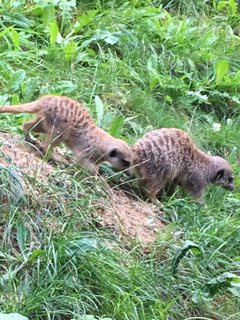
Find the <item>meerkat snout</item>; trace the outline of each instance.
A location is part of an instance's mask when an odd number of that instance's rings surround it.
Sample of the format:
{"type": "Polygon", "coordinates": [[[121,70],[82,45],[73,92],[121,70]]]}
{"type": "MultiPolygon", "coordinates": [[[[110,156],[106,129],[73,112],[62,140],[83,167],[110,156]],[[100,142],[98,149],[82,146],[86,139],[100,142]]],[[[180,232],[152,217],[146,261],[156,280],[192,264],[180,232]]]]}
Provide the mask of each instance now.
{"type": "Polygon", "coordinates": [[[217,173],[212,183],[220,186],[224,188],[225,189],[232,191],[234,190],[234,178],[235,178],[232,170],[230,166],[227,161],[223,158],[219,156],[212,156],[212,160],[217,169],[218,167],[217,173]]]}
{"type": "Polygon", "coordinates": [[[228,170],[224,169],[222,169],[218,171],[214,184],[219,185],[225,189],[232,191],[234,190],[234,176],[232,172],[228,170]]]}

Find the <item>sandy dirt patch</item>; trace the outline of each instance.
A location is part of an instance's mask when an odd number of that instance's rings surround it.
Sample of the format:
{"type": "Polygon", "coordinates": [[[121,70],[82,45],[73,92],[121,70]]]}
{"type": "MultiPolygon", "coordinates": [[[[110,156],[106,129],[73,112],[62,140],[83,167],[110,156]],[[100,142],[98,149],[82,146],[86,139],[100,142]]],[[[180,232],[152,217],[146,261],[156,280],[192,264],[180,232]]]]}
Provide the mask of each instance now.
{"type": "Polygon", "coordinates": [[[122,190],[114,190],[110,195],[108,199],[101,199],[97,205],[97,209],[95,214],[102,224],[109,228],[125,242],[134,242],[135,240],[145,247],[152,243],[156,240],[156,234],[164,228],[164,224],[161,222],[160,217],[161,212],[156,205],[136,199],[131,196],[127,196],[122,190]]]}
{"type": "Polygon", "coordinates": [[[40,179],[44,178],[50,174],[53,169],[52,165],[51,165],[39,157],[37,157],[35,153],[30,150],[30,147],[25,144],[23,136],[17,136],[11,135],[7,133],[0,132],[0,164],[8,167],[12,165],[16,166],[19,170],[21,172],[28,175],[33,178],[37,178],[40,179]]]}

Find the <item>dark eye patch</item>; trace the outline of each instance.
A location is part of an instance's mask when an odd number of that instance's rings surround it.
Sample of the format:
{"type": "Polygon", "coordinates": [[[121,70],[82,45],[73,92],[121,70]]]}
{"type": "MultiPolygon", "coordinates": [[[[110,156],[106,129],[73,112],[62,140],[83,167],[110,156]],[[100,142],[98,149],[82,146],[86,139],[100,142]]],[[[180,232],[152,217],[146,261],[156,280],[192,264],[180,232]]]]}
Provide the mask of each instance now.
{"type": "Polygon", "coordinates": [[[232,183],[234,178],[233,177],[229,177],[228,181],[230,182],[228,183],[232,183]]]}
{"type": "Polygon", "coordinates": [[[118,153],[117,154],[117,150],[113,149],[110,153],[109,155],[111,158],[116,157],[117,157],[118,153]]]}

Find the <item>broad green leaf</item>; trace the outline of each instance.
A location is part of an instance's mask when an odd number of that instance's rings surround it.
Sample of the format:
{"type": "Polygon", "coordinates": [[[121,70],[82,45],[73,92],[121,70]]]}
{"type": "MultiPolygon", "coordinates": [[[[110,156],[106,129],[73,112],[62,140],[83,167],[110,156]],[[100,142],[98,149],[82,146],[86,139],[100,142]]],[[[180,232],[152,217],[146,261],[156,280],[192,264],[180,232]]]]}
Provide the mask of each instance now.
{"type": "Polygon", "coordinates": [[[14,92],[19,90],[21,84],[25,78],[26,77],[26,73],[25,71],[20,69],[21,70],[18,70],[14,73],[13,74],[7,86],[9,90],[13,91],[14,92]]]}
{"type": "Polygon", "coordinates": [[[137,4],[138,6],[139,1],[140,0],[131,0],[132,5],[135,7],[137,4]]]}
{"type": "Polygon", "coordinates": [[[4,95],[0,95],[0,106],[1,106],[5,105],[8,100],[9,96],[6,94],[4,95]]]}
{"type": "Polygon", "coordinates": [[[152,19],[152,23],[155,29],[155,32],[159,34],[160,34],[161,30],[161,25],[159,19],[159,18],[155,19],[152,19]]]}
{"type": "Polygon", "coordinates": [[[56,1],[59,3],[59,8],[64,12],[62,13],[69,14],[69,11],[73,10],[71,9],[75,7],[76,7],[77,1],[75,0],[60,0],[56,1]]]}
{"type": "Polygon", "coordinates": [[[11,97],[11,103],[12,105],[16,105],[20,104],[20,98],[18,94],[12,94],[11,97]]]}
{"type": "Polygon", "coordinates": [[[20,39],[19,41],[19,36],[18,32],[14,29],[13,28],[11,35],[12,40],[14,45],[15,50],[16,49],[19,47],[20,39]]]}
{"type": "Polygon", "coordinates": [[[64,48],[65,60],[68,62],[73,59],[77,47],[77,43],[73,41],[69,41],[71,42],[68,42],[64,48]]]}
{"type": "Polygon", "coordinates": [[[154,54],[152,54],[148,59],[147,64],[147,68],[149,72],[150,81],[149,82],[149,86],[150,90],[154,90],[153,89],[159,82],[159,77],[157,69],[158,67],[158,63],[157,56],[154,54]]]}
{"type": "Polygon", "coordinates": [[[234,296],[239,297],[240,297],[240,278],[239,276],[235,274],[230,272],[227,272],[223,274],[214,278],[207,283],[205,285],[202,289],[195,292],[192,298],[194,302],[199,302],[203,300],[208,301],[206,300],[211,300],[214,296],[220,292],[220,290],[226,289],[230,291],[234,296]]]}
{"type": "MultiPolygon", "coordinates": [[[[30,27],[32,23],[32,21],[26,18],[22,12],[20,13],[11,13],[5,12],[5,13],[1,15],[1,17],[2,21],[3,21],[9,25],[14,25],[21,28],[26,29],[30,27]]],[[[0,0],[0,7],[2,2],[0,0]]],[[[13,4],[15,2],[14,0],[13,4]]]]}
{"type": "Polygon", "coordinates": [[[234,77],[234,81],[236,85],[239,85],[240,83],[240,70],[238,71],[237,71],[234,77]]]}
{"type": "Polygon", "coordinates": [[[68,254],[73,255],[73,254],[82,255],[89,251],[96,250],[97,248],[97,240],[93,238],[89,238],[85,237],[80,239],[68,241],[65,246],[66,249],[68,254]]]}
{"type": "MultiPolygon", "coordinates": [[[[227,157],[227,161],[231,162],[229,163],[234,163],[234,161],[237,157],[238,153],[238,148],[234,146],[233,148],[232,146],[232,149],[230,153],[227,157]]],[[[230,123],[230,120],[232,119],[227,119],[227,123],[230,123]]],[[[233,124],[228,125],[230,126],[233,124]]]]}
{"type": "Polygon", "coordinates": [[[27,260],[27,263],[31,262],[37,259],[39,256],[44,254],[45,252],[46,251],[39,249],[37,249],[33,251],[29,256],[27,260]]]}
{"type": "Polygon", "coordinates": [[[118,138],[120,134],[123,127],[124,121],[124,117],[122,115],[118,115],[118,116],[114,118],[111,124],[109,131],[110,135],[114,136],[112,137],[116,137],[118,138]]]}
{"type": "Polygon", "coordinates": [[[147,63],[147,67],[149,71],[156,70],[157,70],[158,66],[158,60],[156,55],[152,54],[148,59],[147,63]]]}
{"type": "Polygon", "coordinates": [[[23,223],[19,223],[17,226],[17,230],[16,237],[19,248],[21,252],[22,253],[23,253],[26,247],[27,231],[27,230],[24,224],[23,223]]]}
{"type": "Polygon", "coordinates": [[[0,32],[0,38],[4,36],[6,34],[11,30],[12,30],[12,26],[11,26],[7,28],[2,29],[4,30],[0,32]]]}
{"type": "Polygon", "coordinates": [[[240,298],[240,288],[238,287],[231,286],[233,287],[229,288],[229,291],[236,297],[240,298]]]}
{"type": "Polygon", "coordinates": [[[178,251],[174,259],[173,266],[172,271],[173,269],[172,273],[175,274],[177,271],[178,266],[180,262],[186,255],[190,250],[194,249],[194,252],[201,252],[201,248],[200,246],[196,244],[191,241],[187,240],[183,245],[178,251]]]}
{"type": "Polygon", "coordinates": [[[170,103],[171,101],[172,103],[172,99],[171,96],[167,95],[166,94],[165,99],[166,101],[170,103]]]}
{"type": "Polygon", "coordinates": [[[22,86],[21,84],[22,94],[23,96],[25,101],[29,101],[33,99],[36,91],[39,85],[39,81],[38,79],[33,77],[29,77],[23,84],[22,86]]]}
{"type": "Polygon", "coordinates": [[[45,28],[49,25],[51,21],[54,21],[55,17],[55,10],[54,6],[50,5],[48,5],[48,6],[42,9],[42,13],[43,27],[45,28]]]}
{"type": "Polygon", "coordinates": [[[83,42],[84,46],[88,45],[95,41],[101,40],[105,41],[105,42],[113,45],[119,41],[119,36],[123,33],[119,32],[114,32],[112,33],[106,30],[102,30],[98,29],[95,32],[95,33],[90,39],[83,42]]]}
{"type": "Polygon", "coordinates": [[[108,37],[104,38],[104,41],[107,43],[112,45],[117,43],[119,40],[119,38],[113,35],[109,35],[108,37]]]}
{"type": "Polygon", "coordinates": [[[97,116],[97,122],[98,126],[101,126],[102,121],[104,112],[104,106],[102,101],[98,95],[96,95],[95,98],[95,104],[97,116]]]}
{"type": "Polygon", "coordinates": [[[104,113],[103,118],[101,122],[101,127],[104,128],[108,126],[112,121],[114,119],[114,115],[111,111],[107,111],[105,112],[104,113]]]}
{"type": "Polygon", "coordinates": [[[217,9],[220,10],[221,10],[227,6],[228,4],[226,0],[222,1],[218,1],[217,4],[217,9]]]}
{"type": "Polygon", "coordinates": [[[59,30],[58,29],[57,23],[56,20],[54,20],[49,23],[49,26],[48,31],[49,29],[50,42],[51,46],[54,46],[56,42],[59,30]]]}
{"type": "Polygon", "coordinates": [[[203,102],[207,103],[208,101],[208,96],[204,94],[201,94],[201,92],[191,91],[186,91],[186,95],[192,96],[193,97],[197,100],[202,103],[203,102]]]}
{"type": "Polygon", "coordinates": [[[55,93],[65,94],[73,92],[75,89],[76,91],[77,85],[70,81],[66,80],[61,80],[63,81],[56,82],[53,87],[55,91],[55,93]]]}
{"type": "Polygon", "coordinates": [[[99,10],[91,10],[86,13],[86,14],[79,16],[77,21],[74,26],[74,31],[76,32],[80,31],[83,27],[91,23],[91,22],[96,15],[98,11],[99,10]]]}
{"type": "Polygon", "coordinates": [[[159,85],[159,77],[157,76],[151,75],[151,78],[149,84],[149,89],[152,91],[155,87],[158,83],[159,85]]]}
{"type": "Polygon", "coordinates": [[[228,0],[228,1],[230,8],[230,14],[232,15],[236,15],[237,13],[237,1],[233,0],[228,0]]]}
{"type": "Polygon", "coordinates": [[[228,70],[229,66],[229,64],[227,60],[220,60],[219,62],[218,60],[215,66],[216,80],[216,84],[218,84],[222,81],[228,70]]]}

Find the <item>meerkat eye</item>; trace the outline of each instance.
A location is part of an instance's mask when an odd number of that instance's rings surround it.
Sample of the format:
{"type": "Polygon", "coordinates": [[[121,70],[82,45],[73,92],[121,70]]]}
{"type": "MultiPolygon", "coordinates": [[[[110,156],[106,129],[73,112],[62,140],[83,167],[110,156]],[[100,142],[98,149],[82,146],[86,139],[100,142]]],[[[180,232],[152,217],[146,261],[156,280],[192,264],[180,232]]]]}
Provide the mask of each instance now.
{"type": "Polygon", "coordinates": [[[113,158],[118,156],[118,151],[116,149],[112,149],[114,150],[111,150],[110,154],[109,152],[109,157],[113,158]]]}
{"type": "Polygon", "coordinates": [[[130,162],[128,160],[122,159],[122,162],[125,168],[126,166],[126,168],[130,167],[130,162]]]}
{"type": "Polygon", "coordinates": [[[229,177],[228,181],[230,182],[228,183],[232,183],[233,181],[233,177],[229,177]]]}
{"type": "Polygon", "coordinates": [[[219,170],[216,177],[216,181],[222,179],[224,176],[224,169],[220,170],[219,170]]]}

